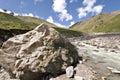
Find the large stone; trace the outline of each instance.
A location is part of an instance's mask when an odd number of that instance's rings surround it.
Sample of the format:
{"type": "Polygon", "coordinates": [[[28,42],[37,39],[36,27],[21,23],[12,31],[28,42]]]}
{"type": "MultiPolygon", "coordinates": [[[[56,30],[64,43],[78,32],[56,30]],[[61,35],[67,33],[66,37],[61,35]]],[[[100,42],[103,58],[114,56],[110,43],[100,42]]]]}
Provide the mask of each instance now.
{"type": "Polygon", "coordinates": [[[68,66],[70,67],[66,68],[66,77],[70,78],[73,77],[74,71],[74,70],[73,66],[68,66]]]}
{"type": "Polygon", "coordinates": [[[78,59],[78,55],[76,50],[74,46],[65,38],[58,32],[52,28],[44,24],[41,24],[33,30],[21,35],[18,35],[12,38],[11,38],[5,42],[4,43],[0,52],[0,65],[4,67],[11,75],[11,77],[16,77],[21,79],[22,80],[42,80],[44,76],[49,74],[56,75],[63,73],[67,67],[77,63],[78,59]]]}

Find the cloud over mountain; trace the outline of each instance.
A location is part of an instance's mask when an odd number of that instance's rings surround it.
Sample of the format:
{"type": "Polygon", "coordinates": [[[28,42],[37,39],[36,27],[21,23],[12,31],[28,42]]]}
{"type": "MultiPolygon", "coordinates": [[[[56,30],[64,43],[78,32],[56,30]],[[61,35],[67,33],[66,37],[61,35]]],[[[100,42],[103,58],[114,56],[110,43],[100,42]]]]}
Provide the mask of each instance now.
{"type": "Polygon", "coordinates": [[[45,20],[51,23],[53,23],[58,26],[61,27],[66,27],[66,26],[54,21],[52,16],[50,16],[45,20]]]}
{"type": "Polygon", "coordinates": [[[53,0],[53,6],[52,7],[54,11],[55,12],[59,14],[59,18],[62,22],[64,20],[67,21],[74,19],[73,18],[71,14],[69,14],[66,8],[67,5],[66,0],[53,0]]]}
{"type": "Polygon", "coordinates": [[[102,5],[95,5],[95,4],[97,0],[84,0],[82,4],[84,4],[82,5],[86,7],[81,7],[77,9],[79,19],[80,18],[82,18],[86,16],[90,13],[93,14],[97,14],[101,13],[104,6],[102,5]]]}

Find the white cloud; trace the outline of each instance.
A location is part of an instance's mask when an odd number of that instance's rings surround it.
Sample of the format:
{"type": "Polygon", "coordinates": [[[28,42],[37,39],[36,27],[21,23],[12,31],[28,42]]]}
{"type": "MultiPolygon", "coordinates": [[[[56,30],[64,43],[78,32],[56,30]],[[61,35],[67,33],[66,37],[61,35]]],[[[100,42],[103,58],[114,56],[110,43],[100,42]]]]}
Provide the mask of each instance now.
{"type": "Polygon", "coordinates": [[[67,10],[63,10],[62,13],[59,14],[59,17],[62,22],[65,18],[66,21],[72,20],[73,17],[69,14],[68,14],[67,10]]]}
{"type": "Polygon", "coordinates": [[[84,0],[83,2],[83,6],[84,5],[91,7],[96,3],[96,0],[84,0]]]}
{"type": "Polygon", "coordinates": [[[19,16],[20,14],[19,13],[15,13],[14,11],[14,16],[19,16]]]}
{"type": "Polygon", "coordinates": [[[46,20],[51,23],[54,23],[54,21],[52,17],[53,16],[49,16],[46,20]]]}
{"type": "Polygon", "coordinates": [[[22,16],[28,16],[33,17],[35,16],[31,13],[26,14],[28,13],[22,13],[22,16]]]}
{"type": "Polygon", "coordinates": [[[59,13],[59,18],[62,22],[64,20],[67,21],[72,20],[73,19],[72,15],[69,14],[66,8],[67,5],[66,0],[53,0],[53,6],[52,7],[55,12],[59,13]]]}
{"type": "Polygon", "coordinates": [[[12,14],[13,12],[9,10],[1,9],[0,8],[0,12],[7,13],[8,14],[12,14]]]}
{"type": "Polygon", "coordinates": [[[69,26],[73,26],[71,25],[75,24],[75,21],[71,21],[69,26]]]}
{"type": "Polygon", "coordinates": [[[38,3],[44,1],[42,0],[34,0],[34,4],[36,5],[38,3]]]}
{"type": "MultiPolygon", "coordinates": [[[[2,9],[0,9],[0,13],[1,12],[9,14],[13,13],[14,15],[12,16],[17,16],[21,15],[22,16],[27,16],[32,17],[41,18],[37,15],[32,14],[34,13],[20,13],[22,14],[14,12],[13,12],[9,10],[6,10],[6,11],[2,9]]],[[[43,19],[43,18],[42,17],[42,19],[43,19]]]]}
{"type": "Polygon", "coordinates": [[[103,6],[99,5],[97,7],[96,5],[93,9],[93,12],[96,12],[98,14],[102,12],[103,6]]]}
{"type": "Polygon", "coordinates": [[[53,0],[53,10],[56,12],[61,12],[66,8],[66,4],[65,0],[53,0]]]}
{"type": "Polygon", "coordinates": [[[79,0],[70,0],[70,3],[77,2],[79,0]]]}
{"type": "Polygon", "coordinates": [[[12,12],[8,10],[6,12],[7,14],[11,14],[12,12]]]}
{"type": "Polygon", "coordinates": [[[87,16],[89,13],[96,14],[97,14],[101,13],[104,6],[102,5],[96,5],[95,7],[96,0],[84,0],[83,3],[83,5],[86,7],[81,7],[77,9],[79,19],[80,18],[87,16]]]}
{"type": "Polygon", "coordinates": [[[31,13],[23,13],[19,15],[24,16],[26,16],[39,18],[39,16],[37,15],[35,15],[31,13]]]}
{"type": "Polygon", "coordinates": [[[59,27],[67,28],[68,27],[59,23],[55,22],[54,24],[58,26],[59,27]]]}
{"type": "Polygon", "coordinates": [[[65,29],[66,26],[61,24],[57,22],[54,22],[53,18],[54,17],[50,16],[45,20],[56,25],[60,27],[64,27],[65,29]]]}
{"type": "Polygon", "coordinates": [[[80,8],[77,9],[77,10],[79,14],[78,15],[79,18],[85,17],[87,14],[85,10],[86,9],[80,8]]]}
{"type": "Polygon", "coordinates": [[[0,9],[0,12],[4,12],[4,10],[2,9],[0,9]]]}

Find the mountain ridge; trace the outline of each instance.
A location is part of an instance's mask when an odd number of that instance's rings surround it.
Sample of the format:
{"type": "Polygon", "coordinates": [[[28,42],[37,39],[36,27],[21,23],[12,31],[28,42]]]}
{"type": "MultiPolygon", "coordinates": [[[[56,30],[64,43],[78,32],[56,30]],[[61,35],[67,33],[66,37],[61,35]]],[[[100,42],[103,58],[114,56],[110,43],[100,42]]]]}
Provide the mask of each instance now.
{"type": "MultiPolygon", "coordinates": [[[[50,27],[52,27],[58,31],[59,32],[65,35],[70,36],[79,36],[83,35],[83,33],[78,31],[68,29],[64,28],[62,28],[54,24],[48,22],[42,19],[33,17],[23,16],[18,15],[20,16],[13,16],[13,15],[1,12],[0,13],[0,29],[2,30],[3,28],[3,33],[5,29],[5,33],[7,29],[8,32],[12,30],[12,31],[16,30],[17,31],[23,31],[21,30],[25,31],[25,32],[33,29],[40,24],[44,23],[45,24],[46,24],[50,27]]],[[[12,34],[17,34],[13,32],[12,34]]]]}
{"type": "Polygon", "coordinates": [[[90,32],[88,33],[95,32],[120,32],[120,26],[119,28],[120,24],[119,22],[120,18],[120,10],[118,11],[107,13],[102,13],[98,15],[92,17],[86,20],[79,22],[76,23],[69,28],[71,29],[85,32],[90,32]],[[114,29],[114,26],[115,26],[116,29],[114,29]],[[109,26],[112,25],[113,25],[113,26],[109,26]]]}

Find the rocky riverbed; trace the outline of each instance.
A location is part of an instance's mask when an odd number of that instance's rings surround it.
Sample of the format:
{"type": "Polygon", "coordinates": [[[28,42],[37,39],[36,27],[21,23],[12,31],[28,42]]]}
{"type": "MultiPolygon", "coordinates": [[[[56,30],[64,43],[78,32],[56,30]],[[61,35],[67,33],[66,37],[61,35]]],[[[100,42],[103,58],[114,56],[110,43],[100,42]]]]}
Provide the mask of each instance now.
{"type": "Polygon", "coordinates": [[[120,74],[118,73],[115,74],[110,72],[109,67],[110,67],[119,71],[120,71],[120,47],[119,49],[120,43],[120,34],[98,34],[100,35],[95,35],[89,36],[85,38],[73,38],[69,39],[73,45],[74,44],[77,48],[80,56],[81,55],[82,55],[85,62],[83,63],[86,65],[90,67],[94,70],[96,71],[97,75],[97,80],[102,80],[102,77],[106,77],[109,80],[120,80],[120,74]]]}
{"type": "Polygon", "coordinates": [[[111,33],[107,34],[100,34],[92,35],[86,38],[88,39],[84,41],[86,42],[84,43],[89,44],[93,46],[97,46],[97,48],[101,48],[112,49],[119,49],[120,51],[120,33],[111,33]]]}
{"type": "Polygon", "coordinates": [[[82,64],[80,64],[81,62],[76,66],[77,70],[75,71],[77,71],[75,75],[74,74],[74,78],[69,78],[71,79],[66,78],[66,74],[61,75],[55,78],[51,79],[52,80],[83,80],[82,78],[84,78],[84,80],[120,80],[120,74],[118,73],[111,72],[113,70],[111,69],[110,71],[110,68],[113,68],[114,71],[115,68],[115,71],[119,72],[120,70],[120,47],[119,49],[120,43],[119,44],[120,38],[120,34],[115,34],[111,33],[113,34],[100,34],[87,36],[81,37],[69,38],[69,41],[74,45],[75,45],[79,53],[80,54],[78,55],[83,57],[83,61],[82,64]],[[90,79],[90,75],[91,77],[93,79],[90,79]]]}
{"type": "Polygon", "coordinates": [[[17,36],[14,38],[9,39],[7,42],[3,44],[2,49],[2,51],[0,48],[0,54],[1,60],[0,60],[2,64],[0,67],[0,80],[21,80],[19,79],[11,79],[10,71],[14,75],[19,73],[18,78],[22,76],[24,79],[20,78],[23,80],[29,79],[29,75],[31,80],[35,80],[35,78],[45,80],[120,80],[120,35],[119,33],[115,34],[97,34],[88,36],[76,37],[68,38],[68,40],[64,39],[59,33],[50,28],[46,28],[45,25],[44,26],[36,28],[33,32],[29,32],[25,34],[17,36]],[[45,57],[47,56],[46,55],[51,58],[52,62],[49,60],[47,62],[47,64],[44,60],[50,59],[45,57]],[[31,76],[35,75],[35,70],[37,75],[41,74],[42,75],[34,78],[31,76]],[[15,57],[18,53],[24,56],[16,57],[15,57]],[[33,44],[34,43],[38,42],[36,43],[42,43],[41,45],[33,44]],[[45,64],[40,64],[43,62],[46,63],[47,66],[43,66],[45,64]],[[15,55],[16,48],[21,48],[17,50],[16,54],[15,55]],[[42,53],[37,56],[36,55],[41,51],[41,52],[42,53]],[[44,50],[42,52],[43,47],[40,46],[45,46],[44,50]],[[54,64],[52,65],[47,65],[50,63],[54,64]],[[71,54],[72,55],[68,55],[68,50],[69,52],[70,50],[69,54],[71,54]],[[51,51],[55,55],[51,56],[52,55],[51,51]],[[41,56],[42,57],[46,59],[42,60],[41,56]],[[41,33],[39,29],[43,30],[42,31],[41,33]],[[32,34],[34,31],[35,36],[32,34]],[[71,42],[74,46],[70,45],[71,42]],[[40,62],[40,63],[36,63],[35,61],[40,62]],[[62,66],[65,69],[61,69],[62,66]],[[55,74],[59,72],[61,74],[55,74]],[[43,68],[39,68],[41,65],[42,67],[43,68]],[[33,64],[28,64],[31,62],[33,64]],[[48,73],[44,75],[43,76],[44,73],[48,73]],[[51,46],[55,46],[51,48],[51,46]],[[48,52],[50,49],[50,53],[48,52]],[[78,63],[76,63],[77,61],[78,59],[78,63]],[[65,70],[66,68],[66,72],[65,74],[65,70]],[[70,43],[68,41],[69,39],[70,43]],[[49,42],[49,43],[46,42],[50,41],[49,42]],[[74,47],[75,45],[76,49],[74,47]],[[11,52],[11,54],[8,53],[11,52]],[[75,53],[79,52],[78,53],[78,54],[75,53]],[[79,58],[79,59],[76,58],[80,57],[79,58]],[[16,64],[16,66],[13,65],[16,64]],[[47,32],[45,31],[48,30],[47,32]],[[55,35],[57,36],[52,36],[55,35]],[[38,39],[37,41],[35,40],[38,39]],[[63,48],[58,48],[61,47],[63,48]]]}

